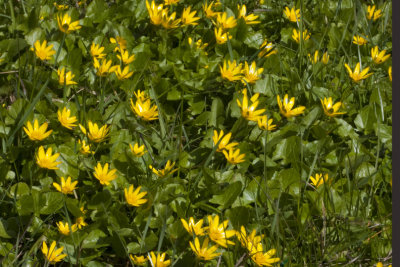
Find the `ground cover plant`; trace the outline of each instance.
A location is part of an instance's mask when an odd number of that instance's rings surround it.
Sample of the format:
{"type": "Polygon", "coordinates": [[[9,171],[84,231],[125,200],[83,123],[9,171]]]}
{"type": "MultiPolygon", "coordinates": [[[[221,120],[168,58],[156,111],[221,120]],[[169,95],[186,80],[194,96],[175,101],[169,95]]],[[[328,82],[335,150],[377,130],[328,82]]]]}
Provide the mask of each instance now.
{"type": "Polygon", "coordinates": [[[389,266],[391,262],[391,153],[392,149],[391,38],[391,1],[311,0],[292,1],[270,0],[251,1],[137,0],[84,0],[80,1],[0,0],[0,265],[5,266],[218,266],[389,266]]]}

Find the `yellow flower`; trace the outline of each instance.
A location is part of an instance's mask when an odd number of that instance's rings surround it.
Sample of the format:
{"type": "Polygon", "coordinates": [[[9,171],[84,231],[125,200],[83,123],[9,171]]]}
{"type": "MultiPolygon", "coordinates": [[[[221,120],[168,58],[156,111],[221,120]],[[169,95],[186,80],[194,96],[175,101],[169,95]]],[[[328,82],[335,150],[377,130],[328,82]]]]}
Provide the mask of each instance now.
{"type": "Polygon", "coordinates": [[[128,191],[126,188],[124,189],[125,197],[126,200],[129,205],[133,206],[138,207],[143,204],[147,202],[147,199],[143,199],[143,198],[147,193],[148,192],[143,192],[139,193],[141,186],[138,186],[136,190],[134,191],[133,192],[134,187],[132,184],[128,189],[128,191]]]}
{"type": "Polygon", "coordinates": [[[366,68],[360,72],[360,63],[357,63],[355,68],[353,73],[353,71],[352,71],[348,64],[345,64],[345,66],[348,72],[350,77],[353,81],[357,83],[358,82],[361,80],[365,79],[372,75],[374,73],[368,73],[369,69],[369,67],[366,68]]]}
{"type": "Polygon", "coordinates": [[[373,21],[375,21],[382,16],[382,11],[380,9],[376,9],[376,7],[374,4],[372,7],[369,5],[368,4],[367,11],[367,19],[369,20],[373,19],[373,21]]]}
{"type": "Polygon", "coordinates": [[[59,84],[63,86],[65,82],[65,85],[73,85],[77,84],[76,82],[72,80],[75,76],[71,71],[65,72],[65,68],[64,67],[62,68],[57,70],[57,72],[59,79],[59,84]]]}
{"type": "Polygon", "coordinates": [[[149,121],[158,119],[158,113],[157,106],[155,105],[151,106],[151,103],[150,98],[143,102],[138,99],[134,105],[132,98],[131,101],[131,110],[140,118],[144,120],[149,121]]]}
{"type": "Polygon", "coordinates": [[[69,8],[69,6],[67,5],[60,4],[60,5],[55,2],[53,3],[57,10],[65,10],[69,8]]]}
{"type": "Polygon", "coordinates": [[[112,62],[112,60],[102,59],[102,61],[101,66],[97,58],[94,58],[94,66],[97,71],[96,72],[97,75],[102,77],[106,76],[110,73],[115,72],[118,66],[111,66],[112,62]]]}
{"type": "Polygon", "coordinates": [[[251,121],[257,121],[259,116],[264,112],[265,112],[265,109],[256,110],[257,107],[259,103],[258,101],[259,93],[254,94],[251,98],[250,100],[252,104],[249,108],[248,104],[247,89],[243,89],[242,94],[243,92],[243,96],[242,103],[237,98],[237,103],[238,105],[241,109],[241,114],[244,119],[251,121]]]}
{"type": "Polygon", "coordinates": [[[384,62],[388,59],[390,58],[390,54],[386,55],[386,50],[381,50],[383,51],[379,52],[378,46],[373,47],[375,48],[371,48],[371,57],[373,61],[377,64],[380,64],[384,62]]]}
{"type": "Polygon", "coordinates": [[[227,13],[225,12],[221,13],[218,13],[217,16],[217,26],[223,28],[224,30],[236,27],[237,25],[237,21],[233,16],[228,18],[227,17],[227,13]]]}
{"type": "Polygon", "coordinates": [[[117,170],[115,169],[108,171],[108,163],[105,163],[104,168],[101,165],[99,161],[94,169],[95,170],[94,174],[95,178],[99,180],[102,185],[109,185],[111,181],[117,178],[117,175],[115,174],[117,170]]]}
{"type": "Polygon", "coordinates": [[[198,25],[198,23],[196,21],[200,19],[200,17],[195,17],[197,11],[195,11],[191,12],[191,8],[189,5],[189,7],[184,9],[182,13],[181,20],[182,24],[185,25],[198,25]]]}
{"type": "Polygon", "coordinates": [[[31,48],[31,50],[35,52],[36,56],[41,60],[43,61],[46,60],[51,60],[52,56],[57,52],[53,49],[53,45],[51,45],[47,46],[47,42],[45,39],[41,45],[39,40],[37,40],[34,44],[34,48],[31,48]]]}
{"type": "Polygon", "coordinates": [[[24,127],[24,130],[25,132],[28,136],[30,140],[35,141],[40,141],[48,137],[52,132],[52,130],[50,130],[46,132],[48,125],[45,121],[39,128],[39,123],[37,119],[35,119],[33,127],[30,121],[28,121],[26,127],[24,127]]]}
{"type": "Polygon", "coordinates": [[[152,250],[150,253],[150,257],[148,254],[148,259],[150,260],[151,264],[152,267],[166,267],[170,265],[172,261],[168,260],[165,261],[165,259],[166,253],[162,253],[161,255],[158,253],[157,252],[157,257],[152,250]]]}
{"type": "Polygon", "coordinates": [[[115,49],[113,50],[115,51],[126,50],[127,46],[127,42],[123,37],[117,36],[114,38],[110,38],[110,42],[117,45],[115,49]]]}
{"type": "Polygon", "coordinates": [[[174,162],[171,164],[170,160],[168,160],[164,168],[165,169],[160,169],[158,170],[153,167],[151,166],[153,165],[149,165],[149,167],[158,177],[162,178],[170,174],[172,174],[178,170],[178,168],[174,169],[172,168],[175,166],[175,162],[174,162]]]}
{"type": "Polygon", "coordinates": [[[125,66],[123,70],[120,69],[122,68],[118,65],[115,71],[114,71],[118,79],[121,80],[127,79],[131,77],[132,76],[134,72],[133,71],[129,72],[130,70],[130,69],[129,65],[125,66]]]}
{"type": "Polygon", "coordinates": [[[56,154],[52,155],[52,148],[50,147],[47,149],[46,154],[43,146],[40,146],[38,150],[38,154],[36,156],[36,163],[42,168],[52,169],[56,170],[58,169],[57,165],[61,164],[61,162],[56,162],[56,161],[60,154],[58,153],[54,153],[56,154]]]}
{"type": "Polygon", "coordinates": [[[246,84],[246,82],[250,84],[254,84],[256,81],[260,79],[260,76],[264,69],[262,68],[257,69],[256,66],[256,62],[254,61],[251,63],[250,68],[247,62],[248,61],[245,61],[245,66],[242,72],[244,76],[242,80],[242,82],[245,86],[246,84]]]}
{"type": "Polygon", "coordinates": [[[144,266],[148,260],[148,258],[145,258],[142,254],[141,256],[131,255],[130,253],[130,257],[134,264],[140,266],[144,266]]]}
{"type": "Polygon", "coordinates": [[[376,267],[383,267],[383,266],[382,262],[378,262],[376,265],[376,267]]]}
{"type": "Polygon", "coordinates": [[[63,248],[65,247],[61,247],[56,250],[55,249],[56,245],[56,241],[53,241],[49,249],[45,241],[43,241],[42,245],[41,250],[43,254],[46,259],[46,261],[51,262],[49,263],[54,264],[61,261],[61,260],[67,256],[67,254],[60,254],[63,252],[63,248]]]}
{"type": "Polygon", "coordinates": [[[279,95],[277,95],[277,100],[280,110],[281,114],[288,118],[300,115],[301,114],[304,112],[305,108],[304,106],[300,106],[294,109],[292,109],[295,103],[295,97],[292,97],[289,102],[288,95],[289,94],[285,94],[283,102],[281,100],[279,95]]]}
{"type": "Polygon", "coordinates": [[[70,17],[67,12],[63,17],[61,14],[57,15],[57,21],[59,29],[63,32],[67,34],[73,31],[80,29],[82,27],[79,25],[79,21],[71,22],[71,17],[70,17]]]}
{"type": "MultiPolygon", "coordinates": [[[[76,220],[76,223],[72,226],[78,227],[76,228],[81,229],[83,227],[89,225],[84,221],[84,217],[82,215],[80,218],[79,216],[76,220]]],[[[82,211],[82,208],[81,209],[82,211]]]]}
{"type": "Polygon", "coordinates": [[[173,5],[177,4],[180,0],[164,0],[164,4],[167,5],[173,5]]]}
{"type": "Polygon", "coordinates": [[[226,150],[222,151],[224,155],[228,162],[234,165],[244,162],[245,154],[240,154],[240,149],[236,149],[235,151],[232,147],[232,149],[229,149],[229,151],[226,150]]]}
{"type": "MultiPolygon", "coordinates": [[[[204,49],[208,46],[208,43],[202,43],[202,40],[200,39],[198,39],[195,44],[196,44],[196,48],[199,49],[203,50],[204,49]]],[[[189,37],[188,40],[189,45],[192,46],[193,41],[191,37],[189,37]]]]}
{"type": "Polygon", "coordinates": [[[75,189],[76,189],[76,184],[77,186],[78,181],[75,181],[71,183],[71,177],[68,176],[67,180],[65,181],[64,177],[61,177],[61,184],[58,184],[54,182],[53,185],[58,191],[62,193],[67,195],[68,194],[72,194],[75,189]]]}
{"type": "Polygon", "coordinates": [[[93,43],[92,44],[90,50],[91,56],[94,58],[101,59],[105,57],[107,55],[102,53],[104,51],[104,47],[100,47],[100,45],[93,43]]]}
{"type": "Polygon", "coordinates": [[[254,251],[254,249],[256,249],[257,244],[261,242],[264,235],[256,236],[256,232],[255,228],[251,233],[252,234],[248,235],[244,226],[241,226],[241,230],[240,231],[236,231],[236,235],[242,246],[243,247],[247,249],[250,253],[254,251]]]}
{"type": "Polygon", "coordinates": [[[255,14],[250,14],[246,16],[247,12],[246,7],[247,6],[243,4],[242,6],[238,5],[239,15],[238,17],[241,18],[243,18],[246,24],[257,24],[261,22],[259,21],[257,21],[258,16],[254,15],[255,14]]]}
{"type": "Polygon", "coordinates": [[[277,50],[276,50],[271,42],[269,44],[267,40],[264,40],[264,41],[260,47],[261,50],[258,55],[259,58],[266,57],[268,57],[272,55],[277,53],[277,50]]]}
{"type": "Polygon", "coordinates": [[[288,8],[290,7],[285,7],[284,12],[285,16],[292,22],[298,22],[296,21],[300,20],[300,9],[295,9],[294,7],[291,9],[288,8]]]}
{"type": "Polygon", "coordinates": [[[329,61],[329,57],[328,52],[326,52],[323,54],[322,61],[321,59],[322,63],[326,65],[329,61]]]}
{"type": "Polygon", "coordinates": [[[135,143],[133,147],[130,143],[129,145],[132,152],[136,157],[140,157],[144,155],[147,151],[145,150],[145,146],[144,144],[139,147],[138,144],[139,143],[135,143]]]}
{"type": "Polygon", "coordinates": [[[149,100],[149,98],[146,92],[144,91],[139,90],[136,92],[134,92],[134,94],[138,100],[142,101],[140,102],[145,102],[148,98],[149,100]]]}
{"type": "Polygon", "coordinates": [[[276,126],[277,125],[271,124],[273,123],[273,119],[268,119],[267,115],[263,115],[265,116],[259,116],[257,119],[258,127],[262,130],[266,131],[270,131],[275,130],[276,126]]]}
{"type": "Polygon", "coordinates": [[[345,112],[337,112],[341,106],[343,104],[340,102],[335,103],[337,104],[333,104],[332,99],[332,97],[329,97],[327,100],[326,96],[323,101],[321,98],[321,103],[325,114],[330,117],[333,117],[339,115],[347,113],[345,112]]]}
{"type": "Polygon", "coordinates": [[[179,27],[179,23],[181,22],[181,19],[175,19],[176,17],[176,12],[174,12],[170,15],[168,15],[169,11],[167,8],[165,9],[163,9],[161,13],[161,25],[166,29],[171,29],[179,27]]]}
{"type": "Polygon", "coordinates": [[[213,253],[218,249],[218,245],[213,245],[212,247],[208,248],[209,239],[207,238],[204,239],[202,246],[200,246],[200,243],[198,238],[196,237],[194,242],[194,246],[190,240],[189,243],[191,248],[196,255],[198,259],[207,261],[210,260],[211,260],[221,255],[223,253],[213,253]]]}
{"type": "Polygon", "coordinates": [[[206,3],[202,5],[203,10],[207,18],[212,18],[217,16],[220,12],[216,12],[212,10],[214,3],[214,1],[212,1],[208,6],[208,2],[206,0],[206,3]]]}
{"type": "Polygon", "coordinates": [[[225,248],[229,245],[234,245],[234,242],[233,242],[229,240],[228,239],[235,235],[236,230],[227,230],[228,224],[228,220],[225,220],[223,223],[219,224],[219,217],[217,214],[213,219],[212,216],[208,216],[209,228],[209,235],[210,239],[219,245],[225,248]]]}
{"type": "Polygon", "coordinates": [[[280,261],[280,258],[272,258],[276,251],[275,249],[272,249],[268,251],[265,253],[263,253],[263,248],[262,243],[258,243],[256,249],[252,251],[252,255],[251,258],[257,265],[258,266],[272,266],[272,264],[273,264],[280,261]]]}
{"type": "Polygon", "coordinates": [[[199,220],[196,224],[193,217],[190,217],[188,222],[181,218],[181,221],[184,227],[188,232],[188,233],[192,235],[201,236],[205,234],[205,229],[206,231],[207,227],[202,227],[204,221],[203,219],[199,220]]]}
{"type": "Polygon", "coordinates": [[[292,37],[298,44],[300,41],[301,34],[304,42],[305,41],[309,39],[311,35],[311,34],[307,32],[307,29],[304,30],[302,34],[298,30],[294,29],[293,30],[292,37]]]}
{"type": "Polygon", "coordinates": [[[311,183],[317,188],[324,184],[325,183],[327,183],[329,178],[327,173],[326,175],[325,173],[324,177],[322,174],[317,174],[316,173],[315,178],[312,176],[310,176],[311,183]]]}
{"type": "Polygon", "coordinates": [[[70,230],[69,225],[67,221],[65,224],[61,221],[56,223],[59,231],[60,233],[67,236],[69,235],[71,231],[74,232],[78,230],[77,226],[75,224],[73,225],[72,226],[70,230]]]}
{"type": "Polygon", "coordinates": [[[227,61],[224,61],[223,66],[224,67],[219,66],[221,74],[221,77],[230,81],[237,81],[242,79],[242,65],[241,63],[237,65],[236,60],[232,61],[234,62],[228,61],[228,65],[229,67],[227,69],[227,61]]]}
{"type": "Polygon", "coordinates": [[[388,73],[390,81],[392,82],[392,67],[391,65],[388,69],[388,73]]]}
{"type": "Polygon", "coordinates": [[[224,30],[221,28],[214,28],[214,30],[216,41],[219,44],[223,44],[227,42],[229,37],[230,40],[233,37],[227,32],[224,33],[224,30]]]}
{"type": "Polygon", "coordinates": [[[133,53],[130,57],[128,51],[122,50],[121,52],[121,56],[119,55],[117,55],[117,58],[121,60],[124,64],[129,64],[134,61],[135,57],[135,56],[133,53]]]}
{"type": "Polygon", "coordinates": [[[357,45],[363,45],[367,43],[368,41],[361,36],[355,35],[357,36],[353,36],[353,43],[357,45]]]}
{"type": "Polygon", "coordinates": [[[162,16],[163,6],[162,4],[158,5],[155,4],[154,0],[151,2],[151,6],[147,0],[146,1],[146,7],[148,11],[150,18],[151,23],[155,25],[160,25],[162,21],[162,16]]]}
{"type": "Polygon", "coordinates": [[[76,116],[70,117],[70,113],[71,111],[65,107],[64,106],[62,113],[60,110],[57,112],[58,116],[58,119],[62,126],[68,129],[71,129],[76,126],[75,122],[77,121],[76,116]]]}
{"type": "MultiPolygon", "coordinates": [[[[109,133],[109,129],[110,130],[108,125],[103,125],[103,126],[99,128],[99,127],[96,123],[92,123],[91,121],[88,122],[89,128],[89,132],[88,136],[91,141],[98,143],[104,141],[104,139],[108,137],[109,133]]],[[[85,136],[87,133],[86,128],[80,124],[78,125],[85,136]]]]}
{"type": "Polygon", "coordinates": [[[85,155],[89,154],[91,154],[89,153],[94,154],[95,152],[90,150],[90,146],[88,143],[86,146],[86,142],[83,140],[78,140],[78,142],[80,145],[80,152],[85,155]]]}
{"type": "Polygon", "coordinates": [[[319,61],[319,52],[320,51],[316,50],[313,57],[312,58],[310,54],[308,54],[308,56],[309,58],[312,63],[315,64],[319,61]]]}
{"type": "Polygon", "coordinates": [[[229,144],[230,139],[232,134],[231,132],[227,133],[224,137],[224,132],[225,131],[221,130],[218,136],[218,133],[215,129],[214,132],[213,139],[214,145],[217,145],[219,141],[221,141],[220,142],[217,149],[215,150],[218,152],[222,152],[222,151],[231,149],[238,145],[238,143],[237,142],[233,142],[229,144]]]}

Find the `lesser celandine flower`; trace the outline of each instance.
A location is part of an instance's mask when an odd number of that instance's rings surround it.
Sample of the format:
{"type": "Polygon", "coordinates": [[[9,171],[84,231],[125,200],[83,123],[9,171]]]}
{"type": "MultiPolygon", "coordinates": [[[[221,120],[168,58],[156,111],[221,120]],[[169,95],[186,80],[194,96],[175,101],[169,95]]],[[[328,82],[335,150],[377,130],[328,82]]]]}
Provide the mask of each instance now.
{"type": "Polygon", "coordinates": [[[125,196],[125,198],[127,203],[132,206],[138,207],[141,205],[142,205],[147,202],[147,199],[143,199],[143,197],[148,193],[146,192],[140,192],[141,186],[138,186],[134,192],[134,187],[135,186],[131,185],[130,186],[127,191],[126,187],[124,190],[125,196]]]}
{"type": "Polygon", "coordinates": [[[382,16],[382,11],[380,9],[376,9],[376,6],[374,5],[372,6],[368,5],[367,10],[367,19],[369,20],[373,19],[373,21],[375,21],[382,16]]]}
{"type": "Polygon", "coordinates": [[[68,5],[58,4],[55,2],[53,3],[56,8],[56,9],[60,11],[61,10],[65,10],[69,8],[69,6],[68,5]]]}
{"type": "Polygon", "coordinates": [[[62,234],[67,236],[72,232],[70,231],[74,232],[78,230],[77,226],[75,224],[71,226],[71,230],[67,221],[66,223],[60,221],[56,223],[59,231],[62,234]]]}
{"type": "Polygon", "coordinates": [[[160,170],[155,169],[152,165],[149,165],[149,167],[158,177],[162,178],[170,174],[172,174],[178,170],[178,168],[174,169],[172,168],[175,166],[175,162],[172,162],[172,165],[170,160],[168,160],[164,168],[165,169],[158,169],[160,170]]]}
{"type": "Polygon", "coordinates": [[[253,262],[257,264],[257,266],[272,266],[272,264],[273,264],[280,261],[280,258],[273,258],[273,256],[276,252],[275,248],[268,251],[265,253],[263,253],[263,246],[261,242],[259,243],[258,243],[256,247],[250,254],[252,255],[251,258],[253,261],[253,262]]]}
{"type": "Polygon", "coordinates": [[[325,183],[327,183],[329,178],[328,174],[323,175],[321,174],[317,174],[316,173],[315,178],[312,176],[310,176],[311,183],[317,188],[324,184],[325,183]]]}
{"type": "Polygon", "coordinates": [[[83,125],[79,124],[79,126],[83,134],[87,135],[91,141],[98,143],[103,141],[108,137],[110,128],[108,127],[111,127],[107,125],[103,125],[103,126],[99,128],[99,126],[95,123],[90,122],[92,121],[88,121],[89,131],[88,135],[86,129],[83,125]]]}
{"type": "Polygon", "coordinates": [[[202,5],[203,10],[207,18],[211,18],[210,19],[215,17],[221,12],[216,12],[212,10],[214,3],[214,1],[212,1],[208,6],[208,2],[206,0],[206,3],[202,5]]]}
{"type": "Polygon", "coordinates": [[[166,267],[170,265],[171,263],[171,261],[169,260],[165,260],[166,254],[167,253],[161,253],[163,254],[157,253],[157,257],[153,251],[152,252],[151,250],[150,255],[148,255],[148,258],[151,263],[152,266],[155,267],[166,267]]]}
{"type": "Polygon", "coordinates": [[[352,71],[348,64],[345,64],[345,66],[348,72],[350,77],[353,81],[357,83],[358,82],[361,80],[365,79],[372,75],[374,73],[368,73],[369,69],[369,67],[366,68],[360,72],[360,63],[357,63],[355,68],[353,73],[353,71],[352,71]]]}
{"type": "Polygon", "coordinates": [[[236,235],[242,246],[242,247],[246,249],[250,252],[254,251],[254,248],[255,250],[257,244],[261,242],[264,235],[262,235],[256,236],[256,232],[255,228],[251,233],[252,234],[248,235],[246,230],[244,226],[241,226],[241,227],[240,231],[236,231],[236,235]]]}
{"type": "Polygon", "coordinates": [[[118,66],[111,66],[112,62],[112,60],[102,59],[101,65],[99,62],[96,57],[95,59],[94,57],[94,62],[93,64],[96,70],[97,70],[96,73],[97,75],[102,77],[106,76],[110,73],[115,72],[118,66]]]}
{"type": "Polygon", "coordinates": [[[257,119],[258,127],[262,130],[266,131],[270,131],[275,130],[276,126],[277,125],[271,124],[273,123],[273,119],[268,119],[268,116],[266,115],[262,115],[264,116],[259,116],[257,119]]]}
{"type": "Polygon", "coordinates": [[[127,42],[124,38],[120,36],[116,36],[115,38],[110,38],[110,42],[114,44],[116,44],[116,49],[115,47],[114,51],[126,50],[127,46],[127,42]]]}
{"type": "Polygon", "coordinates": [[[204,235],[207,228],[208,227],[202,227],[204,221],[203,219],[199,220],[196,224],[193,217],[190,217],[188,222],[182,218],[181,217],[181,221],[184,227],[189,234],[193,235],[200,236],[204,235]]]}
{"type": "Polygon", "coordinates": [[[242,4],[244,5],[238,5],[239,14],[238,18],[243,18],[246,24],[257,24],[261,22],[259,21],[257,21],[258,16],[254,15],[255,14],[250,14],[246,16],[247,12],[246,7],[246,5],[242,4]]]}
{"type": "Polygon", "coordinates": [[[259,58],[265,57],[269,57],[269,56],[277,53],[277,51],[274,47],[271,41],[269,44],[267,40],[264,40],[260,47],[261,50],[258,55],[259,58]]]}
{"type": "Polygon", "coordinates": [[[104,47],[100,47],[100,45],[98,44],[92,43],[90,50],[91,56],[94,58],[101,59],[105,57],[107,55],[103,53],[104,49],[104,47]]]}
{"type": "Polygon", "coordinates": [[[237,20],[232,16],[228,18],[227,19],[227,14],[228,13],[225,12],[217,14],[217,18],[216,22],[218,27],[220,27],[224,29],[228,29],[236,27],[237,23],[237,20]]]}
{"type": "Polygon", "coordinates": [[[41,125],[39,127],[39,123],[37,119],[35,119],[32,128],[32,125],[30,121],[27,122],[26,127],[23,128],[30,140],[35,141],[40,141],[48,137],[52,132],[52,130],[46,131],[48,127],[48,126],[47,122],[45,122],[41,125]]]}
{"type": "Polygon", "coordinates": [[[42,245],[41,250],[46,260],[52,264],[54,264],[61,261],[61,260],[67,256],[67,254],[62,254],[63,250],[64,247],[61,247],[55,250],[56,245],[56,241],[53,241],[49,249],[45,241],[43,241],[42,245]]]}
{"type": "Polygon", "coordinates": [[[99,180],[102,185],[109,185],[111,181],[117,178],[117,175],[115,174],[117,170],[115,169],[108,171],[109,166],[106,162],[103,168],[100,163],[99,161],[94,169],[95,170],[94,174],[95,178],[99,180]]]}
{"type": "Polygon", "coordinates": [[[122,68],[118,65],[114,71],[116,75],[119,80],[122,80],[130,78],[133,74],[135,72],[131,71],[130,73],[130,69],[129,65],[125,66],[123,70],[120,69],[122,68]]]}
{"type": "Polygon", "coordinates": [[[48,46],[47,47],[47,42],[48,41],[44,40],[41,45],[39,40],[37,40],[34,44],[34,48],[31,48],[31,50],[35,52],[36,56],[41,60],[43,61],[46,60],[51,60],[52,56],[57,52],[53,49],[53,45],[52,44],[48,46]]]}
{"type": "Polygon", "coordinates": [[[124,50],[121,51],[121,56],[119,55],[117,55],[117,58],[121,60],[124,64],[129,64],[134,61],[135,57],[135,55],[133,54],[130,56],[128,51],[124,50]]]}
{"type": "Polygon", "coordinates": [[[311,34],[307,32],[307,29],[305,29],[302,33],[302,35],[299,30],[293,29],[292,38],[298,43],[300,42],[300,38],[304,39],[302,40],[304,41],[308,40],[310,38],[311,34]]]}
{"type": "Polygon", "coordinates": [[[58,153],[54,153],[56,154],[52,155],[52,149],[50,146],[45,153],[45,151],[43,146],[40,146],[38,150],[38,152],[36,156],[36,163],[40,166],[38,167],[56,170],[58,169],[57,165],[61,164],[61,162],[56,162],[56,161],[60,154],[58,153]]]}
{"type": "Polygon", "coordinates": [[[86,144],[85,140],[78,140],[78,142],[80,146],[80,152],[85,155],[92,154],[96,153],[95,152],[90,150],[90,145],[88,144],[86,144]]]}
{"type": "Polygon", "coordinates": [[[214,245],[209,248],[208,246],[209,242],[209,238],[205,238],[201,247],[200,244],[198,237],[196,237],[194,243],[194,245],[190,240],[189,243],[191,248],[196,255],[199,260],[203,260],[208,261],[213,259],[221,255],[223,253],[216,253],[214,252],[218,249],[218,245],[214,245]]]}
{"type": "Polygon", "coordinates": [[[216,151],[219,152],[221,152],[225,150],[229,150],[229,149],[233,148],[239,144],[236,142],[229,143],[232,134],[231,132],[227,133],[224,137],[224,132],[222,129],[218,135],[218,133],[215,129],[214,131],[213,139],[214,145],[217,145],[219,141],[218,149],[217,147],[216,151]]]}
{"type": "Polygon", "coordinates": [[[222,151],[225,157],[229,163],[235,165],[244,162],[245,154],[240,154],[240,149],[233,149],[233,148],[231,149],[222,151]]]}
{"type": "Polygon", "coordinates": [[[169,10],[167,9],[163,9],[161,15],[161,25],[166,29],[173,29],[179,27],[179,23],[181,22],[181,19],[176,19],[176,12],[173,12],[170,16],[169,14],[169,10]]]}
{"type": "Polygon", "coordinates": [[[190,6],[186,8],[182,11],[181,21],[184,26],[187,25],[198,25],[198,23],[196,21],[200,19],[200,17],[195,17],[197,11],[192,11],[191,13],[191,8],[190,6]]]}
{"type": "Polygon", "coordinates": [[[144,266],[148,260],[148,258],[143,256],[144,255],[138,256],[130,254],[130,257],[134,264],[140,266],[144,266]]]}
{"type": "Polygon", "coordinates": [[[214,32],[217,44],[223,44],[227,42],[229,37],[230,40],[232,37],[228,32],[224,32],[223,28],[216,28],[218,27],[214,28],[214,32]]]}
{"type": "Polygon", "coordinates": [[[157,5],[156,5],[154,0],[151,3],[151,4],[146,0],[146,7],[148,11],[150,18],[151,23],[155,25],[160,25],[162,20],[162,18],[163,4],[157,5]]]}
{"type": "Polygon", "coordinates": [[[254,84],[256,81],[260,79],[260,76],[264,69],[262,68],[256,68],[256,63],[254,60],[249,67],[247,61],[245,61],[245,65],[243,69],[242,70],[243,77],[242,79],[243,85],[244,83],[246,86],[246,82],[250,84],[254,84]]]}
{"type": "MultiPolygon", "coordinates": [[[[195,44],[196,44],[196,48],[199,49],[203,50],[204,49],[208,46],[208,43],[203,43],[201,39],[198,39],[195,44]]],[[[193,42],[192,38],[189,37],[188,40],[189,45],[192,45],[193,42]]]]}
{"type": "Polygon", "coordinates": [[[257,107],[259,103],[258,101],[259,93],[254,94],[250,99],[251,103],[252,103],[250,107],[248,104],[247,89],[243,89],[242,94],[243,94],[243,98],[241,103],[237,98],[237,103],[241,110],[241,114],[244,119],[251,121],[257,121],[258,117],[263,113],[265,112],[265,109],[256,110],[257,107]]]}
{"type": "Polygon", "coordinates": [[[145,150],[145,146],[144,144],[140,146],[139,147],[138,143],[135,143],[133,147],[131,144],[130,145],[129,143],[130,149],[132,152],[136,157],[140,157],[144,155],[147,151],[145,150]]]}
{"type": "Polygon", "coordinates": [[[68,129],[71,129],[76,126],[75,122],[77,121],[76,116],[74,116],[70,117],[71,110],[64,107],[62,111],[58,110],[57,115],[58,115],[58,119],[62,126],[68,129]]]}
{"type": "Polygon", "coordinates": [[[319,52],[317,49],[314,54],[314,56],[311,56],[309,53],[308,56],[309,58],[312,63],[315,64],[319,61],[319,52]]]}
{"type": "Polygon", "coordinates": [[[67,12],[63,17],[61,14],[57,15],[57,21],[59,29],[63,32],[67,34],[73,31],[80,29],[82,27],[79,25],[79,21],[71,22],[71,17],[70,17],[67,12]]]}
{"type": "Polygon", "coordinates": [[[221,77],[230,81],[237,81],[242,79],[243,78],[242,73],[242,65],[241,63],[239,64],[236,63],[236,60],[232,61],[234,62],[228,61],[228,68],[227,65],[227,61],[224,61],[223,66],[219,66],[221,74],[221,77]]]}
{"type": "Polygon", "coordinates": [[[177,5],[175,4],[179,3],[180,0],[164,0],[164,4],[167,5],[177,5]]]}
{"type": "Polygon", "coordinates": [[[135,97],[142,102],[145,102],[148,98],[149,100],[149,98],[146,92],[145,91],[137,90],[138,91],[134,92],[135,97]]]}
{"type": "Polygon", "coordinates": [[[325,114],[330,117],[334,117],[338,115],[344,114],[347,112],[337,112],[341,106],[343,104],[340,102],[336,102],[338,103],[333,104],[332,97],[329,97],[327,100],[326,96],[323,101],[321,98],[321,103],[325,114]]]}
{"type": "Polygon", "coordinates": [[[157,106],[155,105],[151,106],[151,101],[152,100],[148,99],[144,101],[143,102],[139,99],[138,98],[134,105],[132,98],[130,101],[131,105],[130,106],[132,111],[140,118],[146,121],[149,121],[158,119],[158,113],[157,106]]]}
{"type": "Polygon", "coordinates": [[[57,71],[57,72],[59,79],[59,84],[62,85],[73,85],[77,84],[76,82],[72,80],[75,76],[71,71],[65,72],[65,68],[63,66],[60,70],[60,67],[57,71]]]}
{"type": "Polygon", "coordinates": [[[293,109],[293,107],[295,103],[295,97],[292,97],[289,102],[288,95],[286,93],[282,102],[279,95],[277,95],[277,99],[278,105],[280,109],[281,114],[288,118],[300,115],[301,114],[304,112],[305,108],[304,106],[300,106],[296,108],[293,109]]]}
{"type": "Polygon", "coordinates": [[[208,234],[211,240],[223,247],[226,248],[230,245],[234,245],[234,242],[233,242],[229,240],[228,239],[235,235],[236,231],[234,230],[227,230],[229,221],[225,220],[223,223],[219,224],[219,216],[215,215],[214,219],[212,216],[208,216],[209,228],[208,234]]]}
{"type": "Polygon", "coordinates": [[[62,183],[58,184],[54,182],[53,185],[58,191],[64,194],[72,194],[75,189],[76,189],[76,184],[77,186],[78,181],[71,182],[71,177],[68,176],[66,181],[64,177],[61,177],[61,182],[62,183]]]}
{"type": "Polygon", "coordinates": [[[322,63],[326,65],[329,61],[329,57],[328,52],[326,52],[323,54],[322,61],[321,59],[322,63]]]}
{"type": "Polygon", "coordinates": [[[390,81],[392,82],[392,67],[391,65],[388,69],[388,73],[390,81]]]}
{"type": "Polygon", "coordinates": [[[294,7],[290,9],[288,8],[290,7],[285,7],[284,11],[283,11],[288,20],[290,20],[292,22],[298,22],[296,21],[300,20],[300,9],[297,9],[297,11],[294,7]]]}
{"type": "Polygon", "coordinates": [[[357,36],[353,36],[353,43],[357,45],[361,45],[359,46],[366,44],[368,41],[364,38],[361,36],[355,35],[357,36]]]}
{"type": "Polygon", "coordinates": [[[390,58],[390,54],[386,55],[386,50],[383,50],[379,52],[378,46],[373,47],[375,48],[371,48],[371,57],[373,61],[377,64],[380,64],[384,62],[388,59],[390,58]]]}
{"type": "MultiPolygon", "coordinates": [[[[82,229],[81,228],[88,225],[84,220],[84,216],[81,216],[76,219],[76,223],[74,224],[78,229],[82,229]]],[[[86,214],[87,211],[85,210],[84,209],[83,205],[80,209],[83,215],[86,214]]]]}

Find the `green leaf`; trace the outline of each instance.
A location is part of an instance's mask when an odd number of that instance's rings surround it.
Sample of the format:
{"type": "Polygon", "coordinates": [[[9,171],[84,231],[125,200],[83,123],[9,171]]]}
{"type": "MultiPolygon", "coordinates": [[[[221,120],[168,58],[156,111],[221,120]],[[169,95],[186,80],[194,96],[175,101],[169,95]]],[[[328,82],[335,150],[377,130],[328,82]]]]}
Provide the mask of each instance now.
{"type": "Polygon", "coordinates": [[[209,202],[216,204],[222,205],[222,209],[226,209],[228,207],[232,205],[241,192],[242,188],[242,182],[238,181],[231,184],[224,190],[222,194],[216,195],[214,195],[212,199],[211,198],[209,202]]]}

